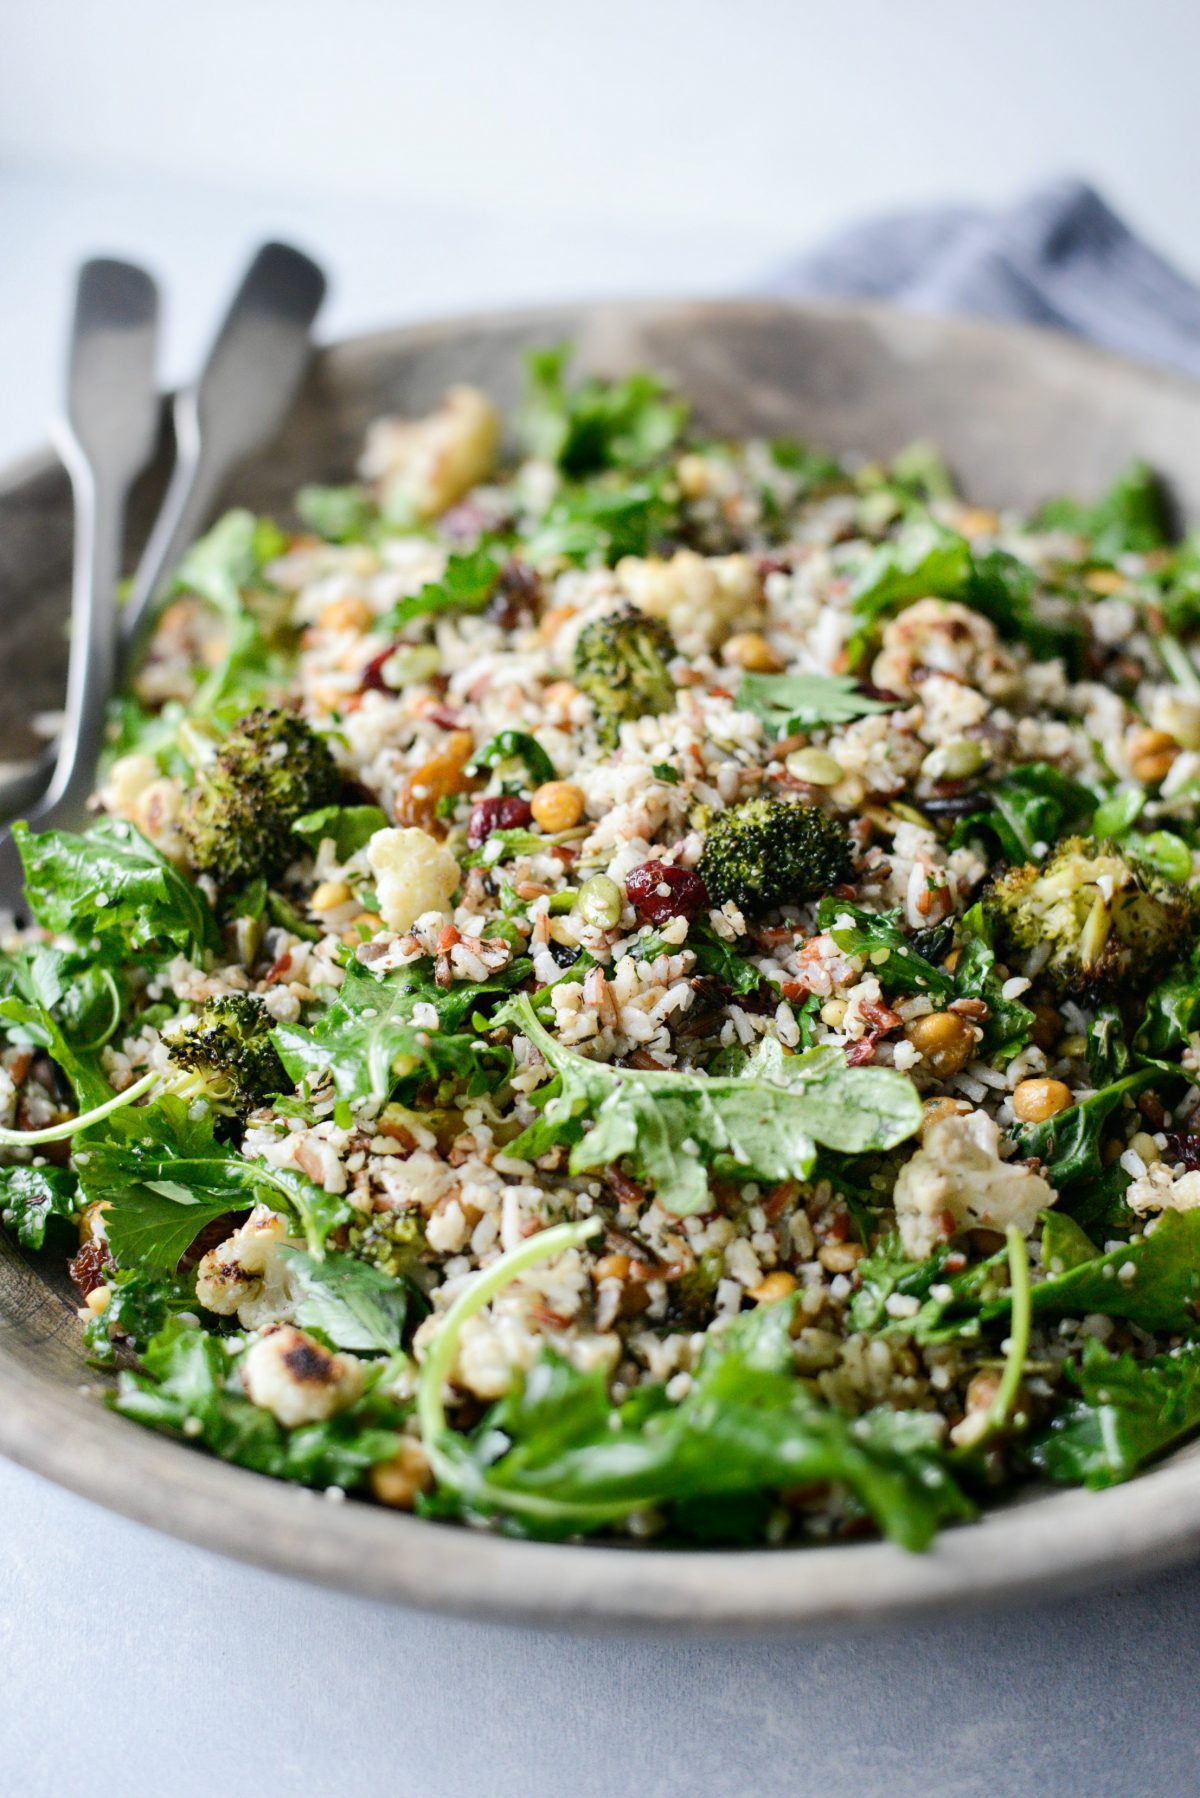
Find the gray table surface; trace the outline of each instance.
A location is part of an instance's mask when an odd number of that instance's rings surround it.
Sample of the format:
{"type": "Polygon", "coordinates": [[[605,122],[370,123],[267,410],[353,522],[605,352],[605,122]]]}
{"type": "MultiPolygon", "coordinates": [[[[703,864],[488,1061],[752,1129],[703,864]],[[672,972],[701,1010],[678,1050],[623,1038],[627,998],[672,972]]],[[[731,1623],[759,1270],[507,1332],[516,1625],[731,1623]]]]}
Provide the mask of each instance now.
{"type": "MultiPolygon", "coordinates": [[[[328,1795],[521,1798],[737,1798],[767,1794],[987,1794],[1164,1795],[1200,1791],[1200,1728],[1196,1723],[1200,1573],[1194,1570],[1085,1597],[860,1636],[734,1644],[556,1637],[394,1611],[231,1564],[119,1519],[0,1462],[0,1793],[101,1798],[328,1795]]],[[[6,405],[0,415],[0,462],[39,441],[53,400],[67,267],[83,251],[100,248],[145,255],[171,283],[171,371],[186,369],[204,336],[206,319],[255,233],[289,231],[326,254],[340,278],[329,327],[343,332],[422,313],[585,292],[735,290],[793,247],[749,232],[742,241],[612,230],[607,236],[529,221],[414,215],[389,236],[339,207],[234,205],[228,195],[28,174],[0,179],[0,241],[23,247],[0,268],[0,330],[6,405]],[[463,289],[462,268],[489,268],[487,291],[463,289]]]]}

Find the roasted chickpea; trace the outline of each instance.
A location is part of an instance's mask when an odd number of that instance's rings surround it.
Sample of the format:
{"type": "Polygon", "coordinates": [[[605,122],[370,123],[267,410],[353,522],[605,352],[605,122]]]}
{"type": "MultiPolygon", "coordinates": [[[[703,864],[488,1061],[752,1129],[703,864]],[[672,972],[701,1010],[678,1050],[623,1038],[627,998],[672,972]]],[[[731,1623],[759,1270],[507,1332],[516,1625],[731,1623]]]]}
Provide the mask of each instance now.
{"type": "Polygon", "coordinates": [[[1061,1080],[1043,1078],[1030,1078],[1020,1082],[1013,1092],[1012,1103],[1014,1113],[1022,1123],[1036,1123],[1044,1121],[1071,1106],[1073,1102],[1071,1091],[1061,1080]]]}
{"type": "Polygon", "coordinates": [[[946,1011],[926,1014],[906,1025],[904,1033],[939,1078],[948,1078],[960,1071],[973,1054],[976,1040],[974,1030],[966,1020],[954,1013],[946,1011]]]}

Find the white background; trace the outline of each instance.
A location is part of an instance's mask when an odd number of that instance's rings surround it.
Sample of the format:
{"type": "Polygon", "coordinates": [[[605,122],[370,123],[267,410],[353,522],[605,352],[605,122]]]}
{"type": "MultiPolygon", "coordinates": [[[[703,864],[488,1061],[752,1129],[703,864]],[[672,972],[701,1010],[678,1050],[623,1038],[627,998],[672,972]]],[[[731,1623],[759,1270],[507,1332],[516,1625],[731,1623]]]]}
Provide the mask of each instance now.
{"type": "MultiPolygon", "coordinates": [[[[54,401],[69,268],[85,252],[110,249],[147,259],[169,288],[169,376],[189,368],[249,246],[265,233],[293,236],[323,258],[335,278],[327,335],[436,312],[591,293],[734,291],[757,283],[811,239],[854,215],[947,198],[999,203],[1058,173],[1083,173],[1181,265],[1200,274],[1195,73],[1200,63],[1200,10],[1188,0],[973,0],[971,5],[885,0],[841,4],[508,0],[422,7],[385,0],[0,0],[0,460],[39,442],[54,401]]],[[[1200,1789],[1194,1706],[1200,1579],[1193,1572],[1103,1596],[852,1639],[767,1646],[581,1642],[408,1616],[234,1567],[113,1518],[0,1465],[0,1793],[107,1798],[384,1794],[389,1798],[598,1798],[784,1794],[1166,1794],[1200,1789]]]]}

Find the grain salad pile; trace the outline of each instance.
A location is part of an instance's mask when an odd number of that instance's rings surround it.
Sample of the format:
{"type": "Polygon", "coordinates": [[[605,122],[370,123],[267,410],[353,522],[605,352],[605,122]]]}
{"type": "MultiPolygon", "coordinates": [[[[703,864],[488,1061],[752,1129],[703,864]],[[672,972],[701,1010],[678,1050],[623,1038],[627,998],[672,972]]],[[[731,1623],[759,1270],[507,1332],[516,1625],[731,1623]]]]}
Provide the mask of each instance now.
{"type": "Polygon", "coordinates": [[[1052,501],[1032,520],[965,503],[932,447],[917,444],[889,463],[840,462],[794,442],[705,439],[657,377],[574,380],[561,347],[530,356],[525,403],[508,431],[483,393],[455,387],[428,417],[377,421],[347,486],[302,489],[290,525],[231,511],[188,554],[113,725],[92,826],[82,835],[21,833],[29,919],[7,926],[0,963],[0,1214],[24,1250],[70,1259],[87,1349],[118,1412],[263,1473],[472,1526],[551,1537],[609,1534],[739,1543],[834,1540],[880,1531],[912,1549],[1028,1482],[1107,1485],[1127,1477],[1200,1425],[1200,951],[1195,894],[1200,873],[1200,543],[1174,541],[1157,478],[1135,463],[1098,502],[1052,501]]]}

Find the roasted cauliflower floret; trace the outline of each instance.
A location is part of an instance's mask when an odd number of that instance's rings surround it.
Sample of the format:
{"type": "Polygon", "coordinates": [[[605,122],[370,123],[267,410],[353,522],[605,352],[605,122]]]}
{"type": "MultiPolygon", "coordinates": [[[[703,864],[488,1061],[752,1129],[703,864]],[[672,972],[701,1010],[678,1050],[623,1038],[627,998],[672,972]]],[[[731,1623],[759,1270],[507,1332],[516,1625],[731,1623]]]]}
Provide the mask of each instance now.
{"type": "Polygon", "coordinates": [[[1148,982],[1167,960],[1184,952],[1195,926],[1195,903],[1186,889],[1166,881],[1135,858],[1088,839],[1073,837],[1060,842],[1047,862],[1012,868],[994,883],[985,904],[1008,947],[1031,952],[1048,949],[1043,972],[1059,989],[1083,992],[1122,988],[1129,980],[1148,982]]]}
{"type": "Polygon", "coordinates": [[[462,878],[459,865],[452,852],[419,827],[388,828],[376,832],[368,842],[367,858],[376,876],[376,889],[382,921],[392,930],[404,933],[426,912],[446,912],[462,878]]]}
{"type": "Polygon", "coordinates": [[[202,1307],[221,1316],[236,1316],[244,1328],[254,1329],[285,1314],[288,1302],[285,1262],[277,1251],[290,1240],[284,1220],[265,1206],[260,1204],[230,1237],[203,1256],[197,1268],[196,1297],[202,1307]]]}
{"type": "Polygon", "coordinates": [[[734,630],[744,631],[761,620],[762,582],[751,558],[741,554],[707,558],[690,549],[680,550],[667,559],[624,557],[615,570],[622,589],[640,610],[666,624],[675,640],[690,654],[717,649],[734,630]]]}
{"type": "Polygon", "coordinates": [[[386,516],[398,519],[429,519],[443,513],[492,472],[501,436],[501,420],[485,394],[469,385],[449,388],[440,408],[420,421],[385,417],[371,426],[358,470],[364,479],[378,484],[380,505],[386,516]]]}
{"type": "Polygon", "coordinates": [[[893,1197],[903,1249],[913,1260],[925,1260],[944,1242],[960,1232],[978,1226],[1003,1232],[1011,1222],[1027,1237],[1037,1225],[1039,1212],[1055,1203],[1057,1194],[1042,1176],[1021,1163],[1005,1163],[999,1157],[999,1129],[982,1110],[942,1117],[927,1127],[921,1147],[901,1170],[893,1197]]]}
{"type": "Polygon", "coordinates": [[[290,1325],[282,1325],[269,1330],[243,1354],[240,1366],[241,1381],[251,1402],[270,1411],[287,1428],[325,1421],[354,1402],[363,1391],[364,1375],[361,1363],[353,1354],[333,1352],[304,1331],[290,1325]]]}
{"type": "Polygon", "coordinates": [[[1192,1169],[1177,1174],[1169,1161],[1158,1161],[1147,1167],[1145,1173],[1132,1180],[1124,1195],[1125,1203],[1140,1217],[1168,1210],[1187,1211],[1200,1207],[1200,1171],[1192,1169]]]}
{"type": "Polygon", "coordinates": [[[1016,690],[1019,680],[1017,664],[999,642],[994,626],[987,618],[958,602],[929,597],[918,600],[884,625],[881,649],[873,664],[871,677],[876,686],[908,698],[918,698],[921,681],[927,674],[943,674],[979,689],[993,699],[1007,697],[1016,690]]]}

